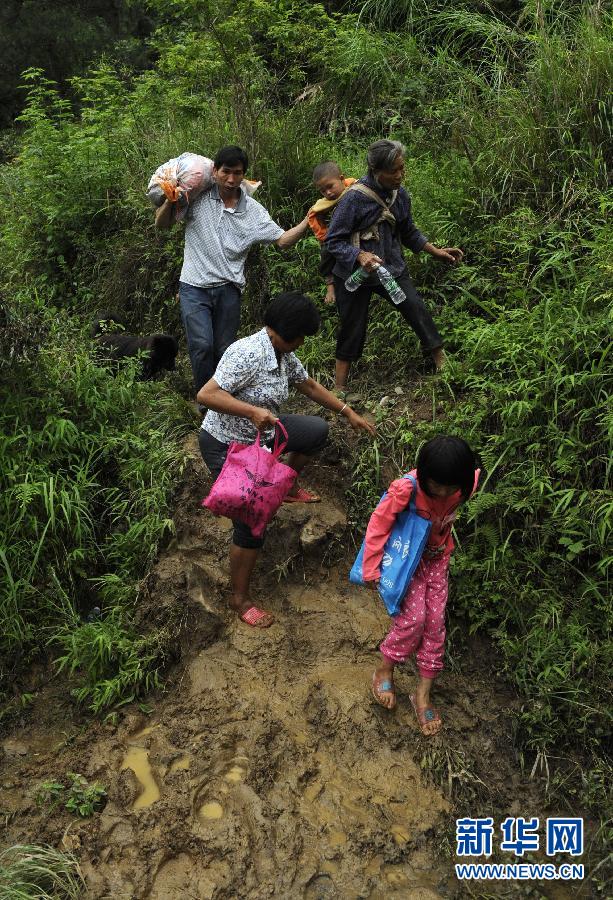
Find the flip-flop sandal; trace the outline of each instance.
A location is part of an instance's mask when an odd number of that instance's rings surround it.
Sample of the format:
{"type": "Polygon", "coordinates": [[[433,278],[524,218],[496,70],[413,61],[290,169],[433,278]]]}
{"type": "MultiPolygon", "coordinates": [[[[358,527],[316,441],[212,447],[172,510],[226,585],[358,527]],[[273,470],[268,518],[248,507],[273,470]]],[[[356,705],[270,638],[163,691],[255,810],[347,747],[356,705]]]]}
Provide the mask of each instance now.
{"type": "Polygon", "coordinates": [[[318,495],[301,487],[291,494],[286,496],[284,500],[285,503],[299,502],[306,503],[314,503],[321,502],[321,496],[318,495]]]}
{"type": "Polygon", "coordinates": [[[386,709],[391,710],[396,706],[396,694],[394,684],[389,678],[385,678],[378,682],[377,681],[377,674],[375,671],[373,674],[371,690],[374,698],[379,705],[386,709]],[[380,691],[390,692],[394,695],[392,705],[388,706],[382,702],[380,691]]]}
{"type": "Polygon", "coordinates": [[[240,620],[253,627],[266,628],[271,626],[272,620],[266,624],[258,624],[264,619],[271,614],[257,607],[253,606],[246,610],[246,611],[239,615],[240,620]]]}
{"type": "Polygon", "coordinates": [[[424,707],[418,707],[415,698],[415,694],[410,694],[410,701],[416,715],[420,729],[425,736],[432,737],[440,732],[442,727],[442,720],[436,708],[429,705],[424,707]],[[436,731],[432,732],[425,731],[424,726],[439,722],[439,726],[436,731]]]}

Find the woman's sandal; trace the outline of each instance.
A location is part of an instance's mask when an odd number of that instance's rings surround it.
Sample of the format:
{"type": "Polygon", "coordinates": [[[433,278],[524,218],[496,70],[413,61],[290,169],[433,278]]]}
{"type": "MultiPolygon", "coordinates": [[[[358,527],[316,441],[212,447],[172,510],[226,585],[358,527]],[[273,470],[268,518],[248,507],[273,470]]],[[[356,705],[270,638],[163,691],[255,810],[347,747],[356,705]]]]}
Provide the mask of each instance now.
{"type": "Polygon", "coordinates": [[[429,705],[422,707],[417,707],[415,695],[411,693],[410,700],[416,715],[420,729],[425,736],[433,736],[439,733],[442,727],[442,720],[436,708],[429,705]],[[424,727],[438,723],[438,727],[433,731],[427,731],[424,727]]]}
{"type": "Polygon", "coordinates": [[[306,503],[314,503],[321,502],[321,496],[304,488],[300,487],[283,499],[285,503],[299,502],[306,503]]]}
{"type": "Polygon", "coordinates": [[[270,627],[274,620],[271,615],[271,614],[255,606],[252,606],[239,615],[240,620],[253,627],[262,628],[270,627]],[[265,624],[259,624],[268,617],[270,620],[265,624]]]}
{"type": "Polygon", "coordinates": [[[377,673],[376,670],[373,674],[372,683],[372,694],[377,703],[387,709],[393,709],[396,705],[396,695],[393,681],[389,678],[385,677],[380,680],[377,677],[377,673]],[[393,699],[391,705],[384,703],[380,692],[392,693],[393,699]]]}

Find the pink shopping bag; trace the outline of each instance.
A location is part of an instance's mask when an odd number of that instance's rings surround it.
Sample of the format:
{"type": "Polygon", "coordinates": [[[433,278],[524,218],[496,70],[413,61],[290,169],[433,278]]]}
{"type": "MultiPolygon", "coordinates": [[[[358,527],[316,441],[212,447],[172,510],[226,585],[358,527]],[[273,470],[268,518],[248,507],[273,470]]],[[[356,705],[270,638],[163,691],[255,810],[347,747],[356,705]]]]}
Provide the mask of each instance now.
{"type": "Polygon", "coordinates": [[[230,444],[225,462],[208,496],[202,501],[202,505],[215,514],[241,521],[249,527],[255,537],[261,537],[267,525],[272,519],[293,485],[297,476],[296,471],[278,460],[287,443],[287,431],[278,420],[273,453],[260,445],[260,432],[252,445],[245,445],[235,441],[230,444]],[[279,442],[279,430],[283,432],[285,439],[279,442]]]}

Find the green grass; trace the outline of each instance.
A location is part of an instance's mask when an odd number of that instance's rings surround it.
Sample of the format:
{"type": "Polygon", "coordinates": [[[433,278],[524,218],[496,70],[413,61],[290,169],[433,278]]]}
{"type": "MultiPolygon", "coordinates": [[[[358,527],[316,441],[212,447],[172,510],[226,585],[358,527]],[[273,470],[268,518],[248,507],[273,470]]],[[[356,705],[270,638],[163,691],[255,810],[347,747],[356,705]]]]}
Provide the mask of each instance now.
{"type": "Polygon", "coordinates": [[[0,507],[0,562],[3,590],[0,600],[0,649],[3,660],[27,658],[48,645],[58,657],[59,667],[77,676],[76,698],[96,711],[156,684],[156,668],[163,655],[158,635],[136,635],[130,620],[138,597],[138,584],[163,539],[172,529],[167,506],[183,465],[178,440],[187,427],[183,404],[160,384],[144,384],[136,380],[136,368],[129,366],[115,377],[97,364],[79,324],[65,313],[28,306],[27,296],[4,308],[12,323],[15,357],[3,373],[0,451],[4,481],[0,507]],[[41,344],[31,356],[18,342],[32,325],[33,316],[41,344]],[[100,620],[90,623],[84,621],[94,605],[103,609],[100,620]]]}
{"type": "Polygon", "coordinates": [[[31,845],[16,845],[0,852],[0,900],[77,900],[85,894],[85,884],[76,859],[70,854],[62,853],[50,847],[31,845]]]}

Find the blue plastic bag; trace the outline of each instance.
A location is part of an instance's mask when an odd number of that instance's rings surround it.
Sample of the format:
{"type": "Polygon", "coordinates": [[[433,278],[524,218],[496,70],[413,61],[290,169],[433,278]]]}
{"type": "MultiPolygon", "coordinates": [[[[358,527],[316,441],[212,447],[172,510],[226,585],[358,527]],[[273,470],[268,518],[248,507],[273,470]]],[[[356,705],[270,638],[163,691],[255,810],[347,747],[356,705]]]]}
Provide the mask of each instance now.
{"type": "MultiPolygon", "coordinates": [[[[413,489],[411,499],[407,509],[398,514],[389,537],[385,545],[381,565],[381,576],[378,589],[389,614],[393,616],[397,614],[415,571],[421,559],[431,527],[431,522],[418,515],[415,505],[416,482],[412,475],[404,475],[412,481],[413,489]]],[[[350,581],[355,584],[364,585],[363,574],[363,561],[365,542],[363,543],[350,572],[350,581]]],[[[388,492],[384,492],[380,501],[384,499],[388,492]]]]}

